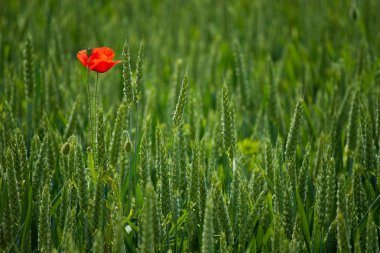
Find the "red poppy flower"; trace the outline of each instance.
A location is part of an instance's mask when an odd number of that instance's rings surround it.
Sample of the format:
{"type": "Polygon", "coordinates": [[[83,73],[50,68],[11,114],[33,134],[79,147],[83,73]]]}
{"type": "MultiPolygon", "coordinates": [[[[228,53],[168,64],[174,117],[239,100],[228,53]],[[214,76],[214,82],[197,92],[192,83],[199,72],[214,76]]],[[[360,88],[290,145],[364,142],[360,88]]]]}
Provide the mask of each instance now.
{"type": "Polygon", "coordinates": [[[99,73],[103,73],[107,71],[113,67],[115,65],[121,62],[123,62],[119,60],[115,61],[112,60],[115,54],[113,50],[107,47],[102,47],[98,48],[94,48],[89,50],[82,50],[77,53],[77,57],[80,62],[86,67],[87,67],[91,70],[95,71],[99,73]]]}

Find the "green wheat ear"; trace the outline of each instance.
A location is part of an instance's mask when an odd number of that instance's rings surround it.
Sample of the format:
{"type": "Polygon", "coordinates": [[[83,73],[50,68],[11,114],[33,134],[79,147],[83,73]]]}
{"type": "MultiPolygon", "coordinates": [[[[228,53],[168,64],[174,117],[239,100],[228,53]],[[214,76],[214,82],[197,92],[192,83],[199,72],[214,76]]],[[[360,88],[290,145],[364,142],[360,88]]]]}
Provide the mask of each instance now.
{"type": "Polygon", "coordinates": [[[145,195],[143,211],[142,216],[142,237],[140,241],[139,239],[139,252],[144,253],[150,253],[154,252],[155,244],[154,235],[153,214],[154,216],[153,210],[154,212],[154,190],[153,185],[149,181],[145,189],[145,195]]]}
{"type": "MultiPolygon", "coordinates": [[[[330,225],[326,233],[326,235],[323,241],[323,244],[324,242],[326,248],[329,248],[334,247],[335,243],[336,245],[337,226],[337,219],[335,218],[330,225]]],[[[349,234],[349,231],[346,232],[349,234]]]]}
{"type": "Polygon", "coordinates": [[[202,243],[202,247],[201,252],[204,253],[213,253],[214,251],[214,241],[213,237],[214,233],[213,222],[213,202],[211,192],[211,190],[207,195],[206,205],[204,219],[203,226],[202,243]]]}
{"type": "Polygon", "coordinates": [[[193,139],[200,140],[199,135],[201,126],[200,121],[202,119],[203,115],[201,114],[200,105],[199,92],[194,92],[191,97],[189,101],[189,113],[188,118],[190,134],[190,138],[193,139]]]}
{"type": "MultiPolygon", "coordinates": [[[[112,247],[112,252],[117,253],[122,252],[126,252],[124,241],[124,229],[123,218],[120,211],[119,213],[118,209],[116,212],[117,212],[115,220],[115,238],[112,247]]],[[[154,224],[151,224],[151,228],[153,225],[154,224]]]]}
{"type": "Polygon", "coordinates": [[[242,250],[246,249],[246,245],[254,228],[252,224],[253,224],[253,221],[254,217],[253,212],[250,212],[250,208],[249,201],[250,199],[248,195],[248,186],[245,178],[244,177],[240,185],[241,189],[240,190],[240,206],[241,211],[240,212],[241,214],[239,228],[238,247],[242,250]]]}
{"type": "Polygon", "coordinates": [[[200,170],[199,181],[199,186],[200,202],[200,206],[199,210],[200,212],[199,216],[201,221],[203,221],[204,220],[205,210],[207,199],[207,191],[208,193],[206,177],[204,167],[202,166],[200,170]]]}
{"type": "Polygon", "coordinates": [[[368,218],[366,230],[366,253],[375,253],[379,252],[378,238],[377,227],[373,219],[373,216],[371,212],[368,216],[368,218]]]}
{"type": "Polygon", "coordinates": [[[41,199],[39,216],[38,231],[38,248],[40,252],[44,252],[48,253],[51,252],[51,234],[50,207],[50,189],[48,184],[47,184],[43,187],[41,199]]]}
{"type": "Polygon", "coordinates": [[[362,248],[363,250],[365,247],[365,237],[362,236],[359,231],[357,231],[353,233],[353,252],[362,252],[362,248]]]}
{"type": "Polygon", "coordinates": [[[362,166],[356,163],[354,166],[352,178],[352,182],[353,202],[353,210],[354,221],[357,220],[351,224],[354,228],[355,227],[357,226],[357,222],[361,220],[363,217],[367,208],[367,199],[364,187],[362,182],[361,175],[363,171],[364,170],[362,166]]]}
{"type": "Polygon", "coordinates": [[[93,202],[94,204],[91,211],[91,232],[96,235],[96,231],[97,231],[102,220],[103,200],[103,181],[104,176],[102,172],[103,171],[99,171],[97,175],[96,182],[96,186],[94,198],[93,202]]]}
{"type": "Polygon", "coordinates": [[[288,134],[288,135],[285,148],[285,159],[288,165],[290,177],[293,189],[295,188],[296,184],[297,176],[295,160],[296,158],[296,153],[297,145],[299,142],[301,133],[302,121],[303,117],[302,116],[302,107],[303,101],[299,100],[297,103],[293,116],[288,134]]]}
{"type": "Polygon", "coordinates": [[[223,231],[220,238],[219,249],[220,253],[228,253],[229,251],[227,247],[227,245],[226,236],[224,232],[223,231]]]}
{"type": "Polygon", "coordinates": [[[282,185],[280,180],[283,175],[282,163],[281,165],[280,162],[276,161],[274,172],[273,188],[274,196],[274,210],[277,212],[281,212],[283,209],[283,194],[284,194],[283,190],[282,190],[284,186],[282,185]]]}
{"type": "Polygon", "coordinates": [[[60,217],[59,223],[61,227],[62,230],[66,229],[64,228],[66,220],[66,218],[69,214],[69,209],[71,205],[71,183],[68,182],[70,181],[66,181],[66,183],[62,188],[61,204],[60,209],[60,217]]]}
{"type": "Polygon", "coordinates": [[[297,241],[294,239],[292,239],[289,244],[289,252],[291,253],[295,253],[302,252],[301,249],[301,247],[299,241],[297,241]]]}
{"type": "Polygon", "coordinates": [[[97,130],[98,130],[96,138],[97,154],[97,160],[96,165],[99,167],[97,168],[100,174],[104,171],[107,171],[107,166],[108,162],[106,149],[105,136],[105,129],[103,116],[103,112],[99,110],[98,115],[98,122],[97,120],[98,125],[97,130]]]}
{"type": "Polygon", "coordinates": [[[288,248],[288,240],[287,240],[283,226],[281,222],[281,217],[280,219],[279,215],[275,215],[273,219],[273,226],[272,243],[272,251],[276,251],[277,249],[288,248]]]}
{"type": "Polygon", "coordinates": [[[93,243],[92,247],[92,251],[94,252],[98,252],[100,253],[104,252],[103,244],[104,242],[103,243],[103,238],[101,230],[99,230],[96,232],[96,236],[95,234],[93,243]]]}
{"type": "Polygon", "coordinates": [[[114,233],[114,228],[115,224],[113,222],[112,212],[111,211],[108,215],[107,213],[108,218],[107,216],[108,223],[107,221],[104,228],[104,251],[107,252],[111,252],[112,250],[112,246],[114,239],[115,234],[114,233]]]}
{"type": "MultiPolygon", "coordinates": [[[[63,232],[64,239],[61,248],[61,252],[64,253],[75,253],[80,252],[75,244],[75,242],[71,233],[72,232],[66,231],[63,232]]],[[[70,217],[72,217],[70,222],[73,223],[74,218],[75,214],[74,213],[72,209],[72,211],[70,217]]],[[[74,226],[74,224],[71,225],[74,226]]],[[[73,229],[70,230],[73,231],[73,229]]]]}
{"type": "MultiPolygon", "coordinates": [[[[32,182],[32,189],[34,189],[35,193],[34,195],[33,193],[33,200],[36,205],[40,202],[40,195],[42,190],[41,187],[42,186],[45,179],[44,178],[44,173],[46,165],[46,158],[49,146],[49,134],[46,134],[40,147],[39,153],[36,162],[34,166],[34,171],[32,171],[33,175],[32,182]]],[[[38,216],[38,212],[39,212],[38,208],[35,208],[33,214],[38,216]]]]}
{"type": "Polygon", "coordinates": [[[159,126],[159,124],[158,123],[155,129],[155,170],[157,181],[161,180],[161,173],[162,163],[162,159],[161,154],[162,156],[162,136],[161,129],[159,126]]]}
{"type": "Polygon", "coordinates": [[[140,150],[140,164],[138,172],[139,179],[140,183],[140,187],[143,192],[150,177],[149,164],[148,144],[146,135],[147,134],[143,133],[141,141],[140,150]]]}
{"type": "Polygon", "coordinates": [[[228,209],[226,202],[225,202],[222,190],[221,185],[216,176],[214,176],[212,180],[216,182],[213,184],[214,188],[213,190],[214,194],[213,195],[214,199],[213,201],[215,210],[215,214],[214,214],[217,218],[217,223],[220,227],[214,229],[222,232],[226,234],[227,236],[227,241],[230,246],[233,244],[233,235],[232,228],[229,216],[228,209]]]}
{"type": "Polygon", "coordinates": [[[153,211],[153,218],[154,222],[153,226],[154,230],[154,241],[156,249],[160,250],[160,246],[162,235],[161,224],[163,223],[161,222],[162,212],[160,207],[159,198],[158,196],[155,192],[153,195],[154,201],[153,206],[154,204],[153,211]]]}
{"type": "Polygon", "coordinates": [[[173,133],[172,154],[172,163],[171,176],[173,192],[180,192],[181,175],[180,170],[181,172],[180,157],[180,153],[181,147],[178,145],[179,141],[178,130],[174,129],[173,133]]]}
{"type": "Polygon", "coordinates": [[[187,186],[187,147],[185,143],[185,137],[183,131],[183,127],[181,126],[176,129],[174,129],[173,134],[173,167],[174,165],[173,171],[176,173],[171,177],[174,179],[172,183],[175,187],[173,188],[178,191],[179,191],[182,202],[185,198],[187,186]]]}
{"type": "Polygon", "coordinates": [[[190,219],[189,226],[189,249],[193,251],[195,247],[196,249],[198,230],[198,224],[200,224],[200,197],[199,193],[200,177],[199,178],[200,172],[200,155],[199,144],[200,143],[196,142],[193,149],[192,160],[190,175],[190,179],[189,202],[188,201],[189,208],[189,215],[190,219]]]}
{"type": "Polygon", "coordinates": [[[12,231],[15,232],[17,231],[18,224],[20,224],[21,205],[20,196],[16,174],[15,167],[14,158],[10,149],[11,148],[7,148],[6,153],[6,165],[8,188],[8,199],[11,212],[11,220],[13,224],[13,228],[12,231]]]}
{"type": "Polygon", "coordinates": [[[25,88],[25,94],[27,102],[32,100],[33,92],[34,88],[35,90],[35,82],[33,56],[33,47],[31,39],[28,37],[25,43],[24,49],[23,52],[23,76],[25,88]]]}
{"type": "Polygon", "coordinates": [[[264,189],[265,189],[266,186],[265,177],[263,170],[259,168],[255,168],[252,172],[252,174],[249,183],[249,189],[250,195],[254,201],[255,200],[256,200],[264,189]]]}
{"type": "Polygon", "coordinates": [[[240,193],[241,185],[240,187],[241,181],[241,177],[239,169],[238,168],[233,171],[233,177],[232,182],[230,199],[229,206],[230,216],[233,222],[232,224],[233,226],[234,236],[239,234],[239,228],[241,216],[241,204],[240,193]]]}
{"type": "Polygon", "coordinates": [[[85,212],[87,212],[88,208],[89,199],[88,186],[88,179],[87,172],[84,161],[80,143],[79,143],[77,139],[73,139],[72,143],[71,156],[74,160],[73,159],[73,164],[75,172],[76,178],[76,182],[78,189],[79,202],[81,209],[85,212]]]}
{"type": "Polygon", "coordinates": [[[273,181],[274,179],[274,166],[273,159],[274,157],[272,145],[270,141],[267,141],[265,145],[265,149],[264,164],[265,171],[268,178],[273,181]]]}
{"type": "Polygon", "coordinates": [[[74,103],[71,110],[70,114],[69,119],[64,132],[63,138],[64,142],[70,136],[74,133],[75,125],[77,121],[77,116],[79,108],[78,104],[78,100],[80,99],[77,98],[74,103]]]}
{"type": "Polygon", "coordinates": [[[144,50],[144,41],[142,40],[139,48],[136,66],[136,70],[135,89],[135,97],[134,97],[136,104],[138,104],[142,98],[143,94],[143,70],[144,50]]]}
{"type": "Polygon", "coordinates": [[[188,93],[189,86],[188,81],[188,76],[187,72],[186,72],[183,79],[181,88],[180,93],[178,99],[173,117],[173,124],[174,128],[178,128],[183,122],[183,117],[184,111],[186,104],[188,93]]]}
{"type": "Polygon", "coordinates": [[[248,106],[249,104],[249,94],[250,90],[248,87],[248,82],[247,73],[243,57],[239,43],[238,43],[236,39],[233,44],[233,54],[234,58],[235,74],[237,81],[238,90],[240,91],[240,95],[244,106],[248,106]]]}
{"type": "Polygon", "coordinates": [[[363,164],[365,168],[367,168],[368,171],[376,173],[377,164],[377,160],[375,146],[373,138],[373,133],[372,124],[367,114],[366,114],[362,117],[361,121],[362,143],[362,150],[364,151],[364,155],[363,164]]]}
{"type": "Polygon", "coordinates": [[[50,179],[53,177],[54,173],[58,168],[59,164],[60,152],[60,145],[62,142],[62,140],[60,134],[55,130],[51,130],[50,133],[51,137],[52,136],[50,144],[50,148],[49,152],[48,163],[49,168],[47,169],[48,179],[50,179]]]}
{"type": "Polygon", "coordinates": [[[327,185],[327,192],[326,196],[322,196],[327,199],[327,204],[325,208],[325,227],[327,228],[331,222],[332,222],[336,215],[336,198],[337,194],[336,187],[337,182],[336,181],[335,162],[336,161],[332,158],[331,157],[327,163],[327,179],[326,177],[327,185]]]}
{"type": "MultiPolygon", "coordinates": [[[[1,219],[1,227],[0,225],[1,230],[0,233],[2,241],[5,244],[1,246],[5,248],[6,248],[10,246],[12,241],[13,236],[16,232],[15,233],[16,229],[15,224],[13,221],[11,209],[8,196],[7,196],[2,203],[3,207],[3,211],[1,219]]],[[[5,193],[7,193],[7,190],[5,186],[4,189],[5,193]]]]}
{"type": "Polygon", "coordinates": [[[16,177],[18,182],[18,186],[20,193],[20,195],[23,191],[23,184],[26,179],[28,175],[27,153],[23,135],[20,129],[18,128],[14,131],[14,136],[11,147],[14,158],[14,163],[16,174],[17,172],[16,177]]]}
{"type": "Polygon", "coordinates": [[[162,212],[165,218],[170,212],[171,210],[171,202],[172,204],[171,198],[172,194],[171,192],[170,171],[170,166],[171,166],[168,160],[168,157],[165,145],[164,144],[161,150],[162,167],[161,170],[161,181],[162,207],[162,212]]]}
{"type": "Polygon", "coordinates": [[[305,244],[303,238],[303,234],[301,225],[302,225],[301,217],[300,216],[298,212],[296,215],[293,231],[290,245],[291,249],[293,247],[299,249],[294,251],[298,253],[301,249],[301,247],[306,249],[305,246],[305,244]]]}
{"type": "Polygon", "coordinates": [[[268,56],[268,60],[269,84],[268,113],[268,117],[271,137],[271,142],[274,144],[278,135],[285,136],[285,128],[283,123],[281,110],[278,91],[277,82],[275,74],[274,65],[273,61],[268,56]]]}
{"type": "Polygon", "coordinates": [[[285,156],[287,159],[291,159],[295,154],[296,150],[296,145],[297,145],[299,141],[303,118],[302,113],[303,100],[299,99],[297,103],[295,108],[288,135],[286,143],[285,152],[285,156]]]}
{"type": "Polygon", "coordinates": [[[170,184],[170,169],[167,154],[166,148],[163,142],[162,134],[160,125],[157,123],[155,135],[156,149],[155,166],[156,170],[157,186],[159,198],[160,205],[162,208],[162,213],[165,217],[170,211],[171,207],[170,193],[171,189],[170,184]]]}
{"type": "Polygon", "coordinates": [[[35,170],[35,165],[38,158],[41,142],[39,136],[36,134],[35,134],[32,139],[30,147],[29,162],[28,166],[29,168],[27,176],[28,174],[28,176],[32,176],[32,175],[35,170]]]}
{"type": "Polygon", "coordinates": [[[171,75],[170,81],[171,85],[170,98],[170,104],[169,108],[174,111],[175,109],[176,103],[177,98],[179,98],[179,96],[182,84],[181,79],[182,78],[181,75],[183,63],[184,62],[181,58],[177,58],[174,64],[174,68],[171,75]]]}
{"type": "Polygon", "coordinates": [[[231,160],[232,160],[234,156],[235,142],[235,116],[233,107],[232,103],[229,98],[229,94],[228,89],[226,84],[223,84],[222,89],[222,111],[221,120],[222,124],[223,146],[224,150],[227,154],[231,160]]]}
{"type": "Polygon", "coordinates": [[[324,157],[323,160],[320,171],[319,171],[317,179],[317,188],[315,204],[315,214],[320,225],[324,227],[324,225],[328,222],[325,222],[325,218],[327,202],[328,200],[326,199],[328,184],[327,179],[328,167],[327,162],[327,158],[324,157]]]}
{"type": "Polygon", "coordinates": [[[338,252],[341,253],[351,252],[351,248],[350,241],[348,235],[346,224],[342,213],[340,212],[338,212],[337,217],[337,234],[338,248],[338,252]]]}
{"type": "Polygon", "coordinates": [[[285,186],[284,202],[283,211],[281,214],[282,221],[286,235],[289,239],[291,237],[293,230],[292,232],[294,220],[293,214],[294,206],[294,200],[292,194],[292,186],[291,181],[288,174],[284,172],[284,176],[282,181],[281,184],[285,186]]]}
{"type": "Polygon", "coordinates": [[[308,150],[304,157],[300,171],[298,177],[298,181],[297,186],[298,184],[299,193],[303,202],[305,202],[307,197],[307,192],[309,179],[310,175],[309,176],[310,162],[310,153],[308,150]]]}
{"type": "Polygon", "coordinates": [[[123,78],[123,82],[124,86],[123,91],[124,97],[123,99],[127,106],[128,107],[131,105],[134,100],[134,91],[132,78],[131,61],[130,57],[129,46],[127,40],[125,40],[123,47],[122,53],[123,57],[123,75],[122,73],[123,78]]]}
{"type": "Polygon", "coordinates": [[[360,116],[360,107],[359,96],[358,92],[355,92],[351,105],[349,115],[348,123],[347,136],[347,140],[345,148],[346,152],[349,152],[349,154],[353,153],[355,151],[357,143],[358,131],[360,116]]]}
{"type": "Polygon", "coordinates": [[[348,228],[348,234],[349,234],[351,230],[351,226],[348,213],[348,208],[346,192],[346,180],[344,175],[340,175],[339,178],[338,182],[337,199],[337,212],[341,212],[343,215],[343,216],[347,223],[346,224],[348,228]]]}
{"type": "Polygon", "coordinates": [[[112,133],[111,141],[109,151],[109,161],[111,166],[115,167],[118,160],[121,143],[122,133],[123,123],[122,123],[126,113],[125,114],[126,108],[124,104],[120,104],[118,109],[117,114],[115,121],[114,126],[112,133]]]}

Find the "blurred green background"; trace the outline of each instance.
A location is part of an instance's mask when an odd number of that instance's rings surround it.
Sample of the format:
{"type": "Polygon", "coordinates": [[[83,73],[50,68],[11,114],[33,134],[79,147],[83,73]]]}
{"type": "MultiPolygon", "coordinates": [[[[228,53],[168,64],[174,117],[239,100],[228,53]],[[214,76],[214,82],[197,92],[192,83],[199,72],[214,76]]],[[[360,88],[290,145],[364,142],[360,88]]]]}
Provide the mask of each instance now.
{"type": "MultiPolygon", "coordinates": [[[[121,59],[121,50],[125,37],[130,44],[132,55],[137,54],[138,42],[143,38],[146,44],[145,61],[145,78],[148,86],[160,87],[161,92],[170,89],[168,84],[176,59],[181,58],[191,74],[192,81],[204,89],[219,85],[223,76],[228,70],[232,70],[232,41],[238,41],[245,59],[249,81],[253,91],[261,88],[264,77],[263,73],[268,56],[275,62],[283,62],[284,72],[282,89],[285,95],[293,95],[295,84],[305,78],[305,72],[309,71],[316,89],[323,87],[322,82],[334,67],[335,62],[354,69],[353,61],[358,58],[364,49],[371,59],[379,52],[380,28],[380,19],[378,12],[380,5],[378,1],[360,1],[350,0],[330,1],[326,0],[296,1],[224,1],[207,0],[189,1],[76,1],[71,0],[55,1],[12,1],[2,0],[0,11],[0,44],[1,48],[0,71],[3,81],[6,74],[15,75],[21,71],[22,49],[27,36],[32,37],[37,68],[43,72],[54,70],[52,82],[56,84],[64,82],[70,87],[64,87],[75,91],[78,84],[77,75],[70,75],[81,68],[75,58],[76,51],[90,47],[107,46],[115,49],[117,58],[121,59]]],[[[115,84],[109,85],[102,81],[114,96],[120,97],[120,92],[115,91],[115,84]]],[[[118,75],[116,71],[108,75],[118,75]]],[[[112,94],[108,91],[108,100],[112,94]]]]}

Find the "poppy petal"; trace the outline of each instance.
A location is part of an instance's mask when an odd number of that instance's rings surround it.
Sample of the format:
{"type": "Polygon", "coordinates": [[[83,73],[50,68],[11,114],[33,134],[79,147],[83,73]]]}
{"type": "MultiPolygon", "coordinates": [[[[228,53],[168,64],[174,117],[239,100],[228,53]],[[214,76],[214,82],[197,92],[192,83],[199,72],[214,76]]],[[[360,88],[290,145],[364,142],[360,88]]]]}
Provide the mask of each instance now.
{"type": "Polygon", "coordinates": [[[77,58],[86,68],[88,64],[88,62],[87,64],[88,58],[86,51],[87,50],[82,50],[78,52],[77,54],[77,58]]]}
{"type": "Polygon", "coordinates": [[[95,52],[99,54],[99,58],[101,59],[105,59],[112,60],[112,58],[113,58],[115,54],[113,50],[107,47],[98,47],[100,48],[95,48],[94,47],[93,52],[95,52]]]}
{"type": "Polygon", "coordinates": [[[116,61],[106,60],[99,59],[91,61],[90,69],[95,71],[99,73],[103,73],[107,71],[113,67],[115,65],[122,62],[123,61],[116,61]]]}

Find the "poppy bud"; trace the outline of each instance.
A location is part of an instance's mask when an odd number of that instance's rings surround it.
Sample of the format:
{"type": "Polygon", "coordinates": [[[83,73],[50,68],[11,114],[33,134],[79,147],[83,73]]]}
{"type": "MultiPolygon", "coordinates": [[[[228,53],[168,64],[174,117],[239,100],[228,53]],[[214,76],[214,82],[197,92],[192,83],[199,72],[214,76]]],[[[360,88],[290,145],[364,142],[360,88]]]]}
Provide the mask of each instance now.
{"type": "Polygon", "coordinates": [[[124,146],[124,150],[128,153],[130,153],[132,150],[132,143],[129,139],[128,142],[127,140],[124,146]]]}
{"type": "Polygon", "coordinates": [[[93,52],[92,48],[88,48],[87,50],[86,48],[86,54],[89,58],[92,54],[92,50],[93,52]]]}
{"type": "Polygon", "coordinates": [[[61,151],[62,155],[66,156],[67,155],[69,154],[70,150],[70,144],[67,142],[63,144],[61,148],[61,151]]]}

